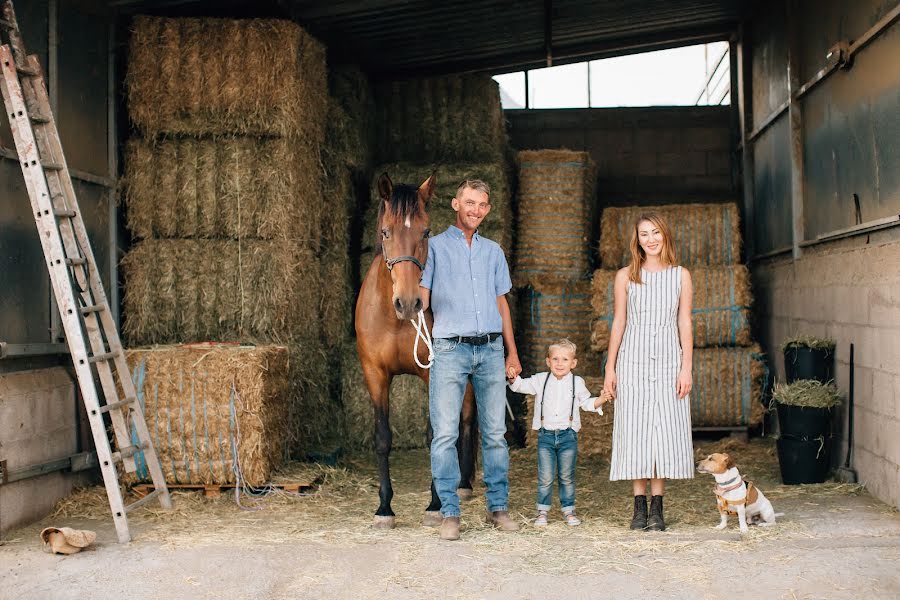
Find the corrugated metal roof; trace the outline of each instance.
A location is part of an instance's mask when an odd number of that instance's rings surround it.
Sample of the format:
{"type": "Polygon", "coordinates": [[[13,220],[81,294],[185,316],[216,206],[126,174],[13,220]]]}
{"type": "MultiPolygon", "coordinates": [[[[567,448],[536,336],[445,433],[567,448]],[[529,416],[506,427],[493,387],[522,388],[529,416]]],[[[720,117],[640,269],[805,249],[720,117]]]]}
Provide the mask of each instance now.
{"type": "Polygon", "coordinates": [[[392,76],[486,70],[498,71],[545,66],[548,13],[554,64],[586,59],[727,37],[735,29],[744,12],[745,0],[537,0],[524,1],[492,0],[441,2],[421,0],[273,0],[253,3],[230,0],[211,2],[204,0],[111,0],[109,4],[130,12],[150,10],[156,14],[223,14],[239,12],[243,17],[256,6],[263,16],[283,15],[295,19],[328,45],[331,63],[355,62],[374,74],[392,76]]]}

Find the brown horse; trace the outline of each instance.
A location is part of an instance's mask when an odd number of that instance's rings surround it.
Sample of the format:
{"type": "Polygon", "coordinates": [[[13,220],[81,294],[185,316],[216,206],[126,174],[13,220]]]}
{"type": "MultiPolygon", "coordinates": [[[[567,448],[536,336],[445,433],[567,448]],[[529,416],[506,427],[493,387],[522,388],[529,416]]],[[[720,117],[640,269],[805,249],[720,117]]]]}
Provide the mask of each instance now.
{"type": "MultiPolygon", "coordinates": [[[[392,490],[389,468],[392,434],[389,421],[389,391],[393,376],[401,374],[416,374],[428,383],[429,372],[415,363],[413,352],[416,334],[410,320],[416,318],[422,307],[419,284],[428,253],[429,221],[428,206],[436,187],[434,174],[418,187],[401,184],[394,186],[385,172],[378,178],[378,190],[382,201],[378,213],[378,238],[380,249],[364,277],[356,306],[355,319],[358,352],[366,384],[373,404],[375,416],[375,441],[380,483],[379,492],[380,502],[374,521],[376,527],[390,528],[394,526],[394,513],[391,508],[392,490]]],[[[466,390],[460,424],[460,440],[458,444],[462,490],[470,492],[475,460],[475,403],[471,385],[466,390]]],[[[439,525],[441,504],[432,482],[430,505],[426,508],[425,525],[439,525]]],[[[429,351],[424,343],[420,343],[418,349],[419,362],[426,364],[429,351]]],[[[430,310],[424,314],[430,332],[433,320],[430,310]]],[[[431,439],[431,426],[429,422],[427,437],[429,444],[431,439]]]]}

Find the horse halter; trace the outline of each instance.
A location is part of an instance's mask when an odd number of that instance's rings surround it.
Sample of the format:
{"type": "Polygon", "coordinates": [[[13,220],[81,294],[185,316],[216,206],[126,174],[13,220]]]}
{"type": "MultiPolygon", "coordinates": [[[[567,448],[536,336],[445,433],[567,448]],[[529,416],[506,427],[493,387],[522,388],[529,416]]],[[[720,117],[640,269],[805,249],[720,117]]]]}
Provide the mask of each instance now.
{"type": "Polygon", "coordinates": [[[424,271],[424,265],[415,256],[407,255],[403,255],[389,259],[384,252],[383,243],[382,245],[382,250],[386,266],[389,271],[392,271],[394,265],[403,262],[411,262],[417,266],[422,271],[424,271]]]}

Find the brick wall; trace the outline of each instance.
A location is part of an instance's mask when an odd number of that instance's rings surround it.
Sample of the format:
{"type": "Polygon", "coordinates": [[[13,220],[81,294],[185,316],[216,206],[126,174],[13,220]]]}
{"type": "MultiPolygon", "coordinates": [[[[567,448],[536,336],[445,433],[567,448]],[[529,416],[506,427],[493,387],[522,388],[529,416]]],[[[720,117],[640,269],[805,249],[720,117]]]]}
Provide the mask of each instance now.
{"type": "Polygon", "coordinates": [[[623,108],[505,111],[511,143],[516,150],[554,148],[589,151],[598,168],[598,200],[600,207],[638,204],[733,200],[736,196],[732,175],[732,148],[736,145],[732,136],[730,107],[644,107],[640,108],[623,108]]]}
{"type": "MultiPolygon", "coordinates": [[[[848,393],[849,343],[855,344],[855,393],[853,466],[857,469],[860,479],[874,495],[900,508],[900,230],[895,229],[824,246],[808,248],[799,260],[781,259],[757,264],[752,269],[757,304],[756,311],[759,339],[771,354],[779,382],[784,380],[784,367],[780,344],[786,337],[796,334],[807,334],[837,339],[835,381],[844,394],[848,393]]],[[[842,463],[846,450],[846,404],[838,413],[838,442],[835,460],[842,463]]]]}

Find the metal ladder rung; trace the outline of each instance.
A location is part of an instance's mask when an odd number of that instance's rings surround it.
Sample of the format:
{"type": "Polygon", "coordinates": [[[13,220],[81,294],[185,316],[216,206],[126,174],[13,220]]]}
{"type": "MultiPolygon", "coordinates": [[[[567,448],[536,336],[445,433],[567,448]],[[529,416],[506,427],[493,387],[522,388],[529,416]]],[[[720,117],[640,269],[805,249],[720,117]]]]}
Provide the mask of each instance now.
{"type": "Polygon", "coordinates": [[[126,513],[136,509],[142,506],[158,496],[160,492],[159,488],[154,490],[139,500],[138,500],[131,504],[125,506],[126,513]]]}
{"type": "Polygon", "coordinates": [[[19,66],[17,64],[16,68],[19,74],[31,77],[34,77],[39,75],[38,71],[32,68],[19,66]]]}
{"type": "Polygon", "coordinates": [[[118,352],[107,352],[101,354],[95,355],[88,358],[88,363],[96,363],[98,362],[112,359],[118,356],[118,352]]]}
{"type": "Polygon", "coordinates": [[[41,166],[46,170],[62,170],[66,167],[61,163],[57,163],[46,161],[41,161],[41,166]]]}
{"type": "Polygon", "coordinates": [[[139,443],[141,444],[124,447],[120,450],[111,454],[111,458],[113,462],[120,462],[126,458],[129,458],[149,447],[147,442],[139,443]]]}
{"type": "Polygon", "coordinates": [[[70,266],[77,266],[87,264],[87,260],[84,258],[78,257],[80,258],[67,258],[65,263],[70,266]]]}
{"type": "Polygon", "coordinates": [[[54,211],[54,215],[58,217],[62,217],[73,218],[76,216],[76,212],[72,210],[62,210],[58,209],[54,211]]]}
{"type": "Polygon", "coordinates": [[[134,398],[126,398],[125,400],[113,402],[100,407],[100,413],[106,413],[110,411],[131,404],[137,400],[134,398]]]}
{"type": "Polygon", "coordinates": [[[84,315],[105,310],[105,307],[102,305],[93,305],[80,308],[80,312],[84,315]]]}
{"type": "Polygon", "coordinates": [[[51,121],[50,117],[40,114],[29,114],[29,116],[33,122],[43,124],[50,123],[51,121]]]}

